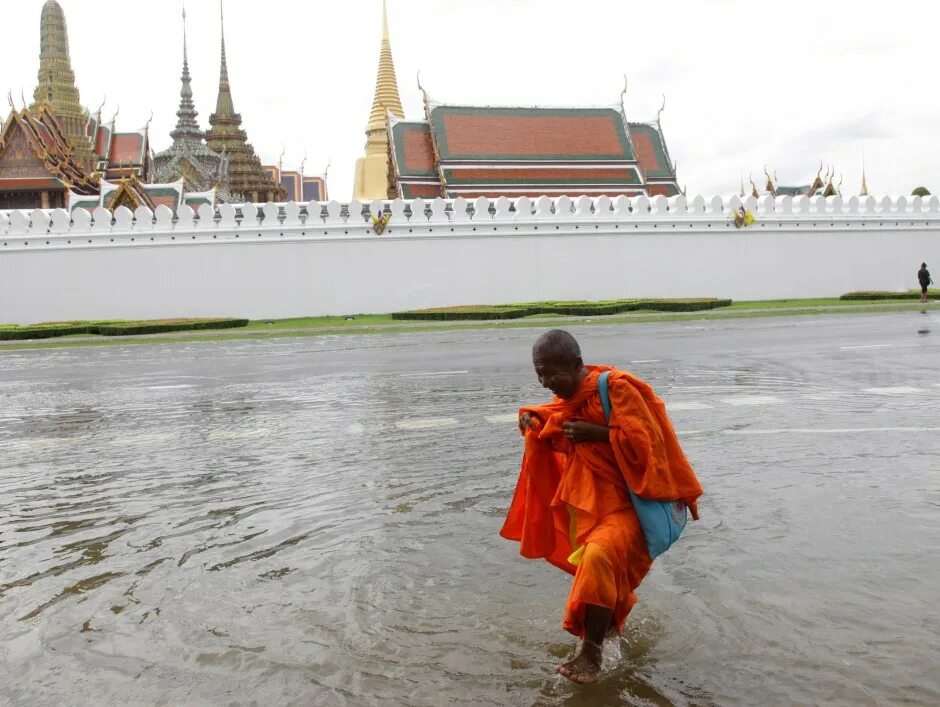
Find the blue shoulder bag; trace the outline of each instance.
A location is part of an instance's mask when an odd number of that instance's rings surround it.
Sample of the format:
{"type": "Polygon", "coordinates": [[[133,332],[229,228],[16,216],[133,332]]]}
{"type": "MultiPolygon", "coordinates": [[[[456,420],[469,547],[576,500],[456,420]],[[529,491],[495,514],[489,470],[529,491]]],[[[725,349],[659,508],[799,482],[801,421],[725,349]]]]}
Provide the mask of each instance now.
{"type": "MultiPolygon", "coordinates": [[[[678,539],[686,524],[687,518],[687,508],[683,500],[672,500],[668,501],[645,499],[638,496],[628,487],[632,502],[648,545],[648,550],[651,558],[655,558],[666,551],[678,539]]],[[[598,378],[598,388],[606,421],[609,423],[611,412],[611,404],[608,386],[608,372],[603,372],[598,378]]]]}

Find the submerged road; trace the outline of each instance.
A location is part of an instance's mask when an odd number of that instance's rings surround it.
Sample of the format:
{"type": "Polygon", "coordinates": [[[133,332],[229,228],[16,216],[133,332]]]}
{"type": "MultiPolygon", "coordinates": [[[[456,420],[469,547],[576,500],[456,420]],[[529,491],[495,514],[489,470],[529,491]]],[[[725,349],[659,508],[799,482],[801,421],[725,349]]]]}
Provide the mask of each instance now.
{"type": "Polygon", "coordinates": [[[489,330],[0,352],[0,702],[24,704],[121,702],[399,704],[692,704],[940,702],[940,614],[935,606],[940,577],[940,315],[909,313],[573,327],[588,361],[623,366],[651,382],[665,401],[705,488],[701,517],[647,577],[623,638],[611,645],[600,683],[576,688],[550,670],[575,644],[559,627],[569,578],[543,562],[527,561],[496,535],[519,472],[520,441],[513,422],[519,404],[546,400],[531,371],[529,351],[538,329],[489,330]]]}

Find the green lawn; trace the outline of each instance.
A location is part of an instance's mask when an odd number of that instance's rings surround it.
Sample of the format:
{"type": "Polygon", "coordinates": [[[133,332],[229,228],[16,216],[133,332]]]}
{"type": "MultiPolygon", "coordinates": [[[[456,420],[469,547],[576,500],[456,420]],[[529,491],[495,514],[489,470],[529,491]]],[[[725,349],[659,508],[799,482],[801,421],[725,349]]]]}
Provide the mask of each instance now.
{"type": "Polygon", "coordinates": [[[345,316],[330,316],[250,321],[245,329],[252,330],[267,330],[274,331],[282,329],[327,327],[331,328],[342,327],[356,327],[380,324],[394,324],[390,314],[373,314],[367,315],[357,314],[345,316]]]}
{"type": "Polygon", "coordinates": [[[390,314],[295,318],[272,320],[255,320],[240,328],[196,331],[179,334],[145,335],[120,338],[74,335],[68,335],[44,341],[24,341],[0,344],[0,351],[33,348],[190,342],[200,342],[340,334],[372,334],[507,328],[536,328],[549,326],[602,326],[607,324],[646,323],[678,321],[842,314],[883,313],[912,310],[923,306],[916,300],[907,299],[868,301],[822,298],[806,299],[758,301],[740,301],[718,309],[690,312],[635,311],[603,316],[565,316],[537,315],[520,319],[497,321],[462,321],[426,322],[393,320],[390,314]]]}

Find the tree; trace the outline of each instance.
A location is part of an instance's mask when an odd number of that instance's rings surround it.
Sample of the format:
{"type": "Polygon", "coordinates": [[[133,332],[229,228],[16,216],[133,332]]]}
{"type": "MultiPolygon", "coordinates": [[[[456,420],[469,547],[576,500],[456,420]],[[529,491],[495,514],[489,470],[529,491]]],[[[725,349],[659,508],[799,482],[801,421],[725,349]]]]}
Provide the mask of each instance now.
{"type": "Polygon", "coordinates": [[[919,196],[923,197],[931,195],[931,192],[926,188],[922,186],[919,186],[912,191],[912,196],[919,196]]]}

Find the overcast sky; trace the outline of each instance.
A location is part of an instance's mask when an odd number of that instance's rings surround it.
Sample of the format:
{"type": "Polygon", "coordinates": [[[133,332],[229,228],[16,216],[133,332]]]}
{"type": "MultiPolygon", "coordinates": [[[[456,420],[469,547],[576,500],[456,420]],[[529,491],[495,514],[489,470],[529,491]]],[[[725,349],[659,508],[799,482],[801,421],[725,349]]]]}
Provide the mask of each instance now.
{"type": "MultiPolygon", "coordinates": [[[[433,101],[465,104],[591,106],[618,104],[625,72],[631,81],[626,103],[629,120],[652,120],[666,94],[662,126],[680,178],[690,195],[737,192],[742,171],[762,187],[764,162],[786,184],[809,182],[821,159],[844,175],[843,194],[858,193],[863,152],[869,185],[873,193],[902,194],[921,184],[940,193],[940,86],[936,80],[940,66],[940,3],[932,1],[827,0],[817,3],[711,0],[639,2],[627,0],[388,0],[392,47],[406,118],[424,118],[415,78],[417,70],[433,101]]],[[[250,140],[265,163],[275,163],[284,144],[286,168],[297,168],[306,151],[306,174],[320,173],[330,159],[329,183],[331,198],[349,199],[373,94],[380,42],[381,0],[226,0],[227,53],[233,97],[250,140]]],[[[182,42],[179,0],[59,0],[67,18],[72,62],[83,103],[94,110],[106,94],[106,119],[120,103],[119,130],[142,127],[152,109],[151,141],[155,151],[167,147],[179,100],[182,42]]],[[[37,78],[41,0],[3,2],[4,38],[0,45],[0,89],[31,97],[37,78]]],[[[219,0],[187,0],[190,66],[200,123],[204,129],[215,104],[219,73],[219,0]]]]}

